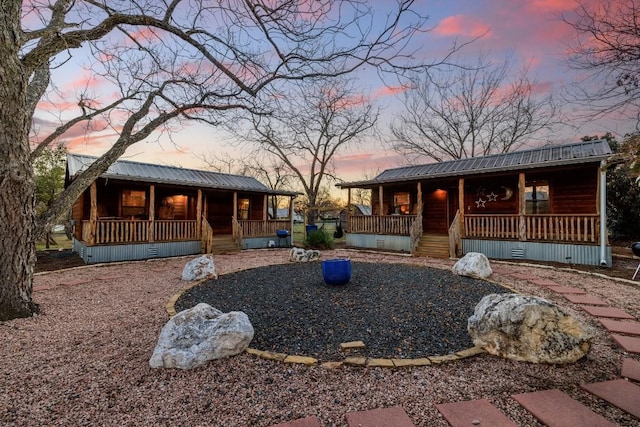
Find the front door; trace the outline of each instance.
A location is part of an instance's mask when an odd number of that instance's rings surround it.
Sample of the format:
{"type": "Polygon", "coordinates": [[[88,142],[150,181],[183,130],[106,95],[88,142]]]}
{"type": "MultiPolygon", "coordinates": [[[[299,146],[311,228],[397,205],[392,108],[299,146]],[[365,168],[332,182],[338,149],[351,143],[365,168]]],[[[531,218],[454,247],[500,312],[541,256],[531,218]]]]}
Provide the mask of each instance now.
{"type": "Polygon", "coordinates": [[[448,233],[449,223],[448,191],[441,189],[435,189],[433,190],[429,190],[423,193],[423,232],[429,234],[434,234],[445,235],[448,233]]]}

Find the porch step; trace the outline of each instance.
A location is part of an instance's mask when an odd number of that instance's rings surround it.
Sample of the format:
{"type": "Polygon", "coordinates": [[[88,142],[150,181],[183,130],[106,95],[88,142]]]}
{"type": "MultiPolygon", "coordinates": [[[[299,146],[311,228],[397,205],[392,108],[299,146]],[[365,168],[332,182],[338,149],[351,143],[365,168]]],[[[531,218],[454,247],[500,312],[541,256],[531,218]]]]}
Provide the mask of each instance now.
{"type": "Polygon", "coordinates": [[[423,234],[415,253],[416,256],[440,258],[449,258],[449,239],[447,235],[423,234]]]}
{"type": "Polygon", "coordinates": [[[232,235],[213,235],[213,248],[212,252],[214,255],[228,253],[240,252],[240,248],[237,247],[233,239],[232,235]]]}

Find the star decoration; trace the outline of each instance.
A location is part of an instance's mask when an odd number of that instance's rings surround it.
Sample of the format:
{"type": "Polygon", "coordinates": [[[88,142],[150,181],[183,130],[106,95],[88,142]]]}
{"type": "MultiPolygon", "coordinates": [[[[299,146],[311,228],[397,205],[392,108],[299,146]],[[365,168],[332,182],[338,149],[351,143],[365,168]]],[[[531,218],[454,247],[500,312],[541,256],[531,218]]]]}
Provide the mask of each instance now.
{"type": "Polygon", "coordinates": [[[477,206],[477,208],[481,208],[480,207],[484,208],[485,206],[486,201],[480,198],[481,199],[476,200],[475,202],[477,206]]]}
{"type": "Polygon", "coordinates": [[[498,195],[492,192],[487,196],[489,202],[496,201],[497,201],[497,199],[498,195]]]}

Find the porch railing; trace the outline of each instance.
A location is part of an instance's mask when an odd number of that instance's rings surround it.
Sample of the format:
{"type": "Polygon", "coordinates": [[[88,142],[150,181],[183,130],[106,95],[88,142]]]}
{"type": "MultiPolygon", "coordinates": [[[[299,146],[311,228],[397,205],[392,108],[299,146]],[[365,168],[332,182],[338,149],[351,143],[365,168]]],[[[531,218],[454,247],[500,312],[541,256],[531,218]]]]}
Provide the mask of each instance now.
{"type": "Polygon", "coordinates": [[[348,229],[350,233],[366,233],[375,234],[398,235],[410,235],[410,228],[416,219],[416,215],[389,215],[383,216],[361,215],[350,215],[348,221],[348,229]]]}
{"type": "Polygon", "coordinates": [[[599,242],[599,230],[600,218],[598,214],[566,215],[537,214],[523,216],[524,226],[524,236],[520,236],[519,230],[521,217],[517,215],[464,215],[465,237],[493,238],[518,240],[522,238],[529,240],[584,242],[599,242]]]}
{"type": "Polygon", "coordinates": [[[150,220],[98,219],[95,224],[95,240],[91,242],[91,221],[83,221],[82,226],[82,240],[91,244],[113,244],[150,242],[150,228],[153,227],[152,234],[154,241],[172,241],[199,240],[196,220],[164,220],[148,221],[150,220]]]}
{"type": "Polygon", "coordinates": [[[201,226],[202,231],[201,240],[201,249],[203,253],[208,254],[212,253],[213,249],[213,229],[208,221],[204,215],[201,219],[202,228],[201,226]]]}
{"type": "Polygon", "coordinates": [[[460,227],[461,223],[460,218],[460,212],[458,209],[454,218],[448,231],[449,241],[449,253],[451,258],[456,258],[461,252],[461,236],[460,227]]]}
{"type": "Polygon", "coordinates": [[[288,230],[290,234],[292,233],[290,220],[269,220],[265,221],[259,220],[239,220],[238,223],[243,237],[262,237],[267,236],[276,237],[276,231],[281,229],[288,230]]]}

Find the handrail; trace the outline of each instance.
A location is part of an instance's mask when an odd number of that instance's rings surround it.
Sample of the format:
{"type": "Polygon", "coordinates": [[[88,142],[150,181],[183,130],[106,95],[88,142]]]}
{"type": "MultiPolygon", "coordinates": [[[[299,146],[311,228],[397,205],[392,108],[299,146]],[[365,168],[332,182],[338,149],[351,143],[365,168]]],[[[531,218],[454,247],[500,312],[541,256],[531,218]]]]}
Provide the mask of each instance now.
{"type": "Polygon", "coordinates": [[[242,228],[239,223],[236,217],[232,217],[232,237],[234,242],[237,247],[241,247],[242,245],[243,233],[242,228]]]}
{"type": "Polygon", "coordinates": [[[460,223],[461,225],[460,216],[460,212],[461,211],[457,210],[448,232],[449,240],[449,253],[451,258],[457,257],[461,251],[461,242],[460,223]]]}
{"type": "Polygon", "coordinates": [[[204,214],[201,218],[201,225],[202,223],[201,232],[201,249],[202,253],[207,254],[212,253],[213,249],[213,229],[204,214]]]}
{"type": "Polygon", "coordinates": [[[423,226],[422,224],[423,220],[422,216],[422,212],[419,212],[416,216],[413,222],[410,227],[409,233],[410,237],[410,245],[411,252],[414,256],[417,249],[421,238],[423,233],[423,226]]]}

